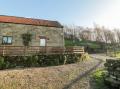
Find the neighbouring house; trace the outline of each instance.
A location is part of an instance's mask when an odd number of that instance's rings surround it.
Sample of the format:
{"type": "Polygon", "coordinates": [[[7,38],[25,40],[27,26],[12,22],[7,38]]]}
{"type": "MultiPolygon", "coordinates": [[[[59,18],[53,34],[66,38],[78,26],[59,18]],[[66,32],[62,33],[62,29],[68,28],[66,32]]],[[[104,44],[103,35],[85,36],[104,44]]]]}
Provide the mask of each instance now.
{"type": "Polygon", "coordinates": [[[6,55],[11,53],[15,54],[19,53],[17,54],[23,53],[24,50],[22,49],[25,49],[25,43],[28,39],[30,41],[28,46],[27,49],[33,51],[33,50],[37,52],[37,50],[39,51],[40,49],[38,48],[53,47],[64,47],[64,36],[63,27],[59,22],[55,21],[45,20],[29,18],[19,17],[12,16],[8,16],[0,15],[0,54],[5,55],[6,53],[6,55]]]}

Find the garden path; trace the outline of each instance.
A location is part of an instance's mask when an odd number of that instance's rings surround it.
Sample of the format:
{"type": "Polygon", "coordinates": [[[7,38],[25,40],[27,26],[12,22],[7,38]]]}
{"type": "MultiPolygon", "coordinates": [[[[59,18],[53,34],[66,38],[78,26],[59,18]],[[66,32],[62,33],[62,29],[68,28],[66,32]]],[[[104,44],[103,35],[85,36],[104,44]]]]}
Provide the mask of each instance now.
{"type": "Polygon", "coordinates": [[[81,73],[74,79],[67,84],[65,85],[63,89],[91,89],[90,82],[90,76],[93,71],[100,69],[104,67],[105,60],[108,59],[114,59],[114,58],[107,56],[103,54],[91,54],[92,60],[93,60],[95,61],[91,63],[91,67],[92,65],[91,69],[88,65],[89,69],[90,70],[87,70],[83,73],[81,73]]]}

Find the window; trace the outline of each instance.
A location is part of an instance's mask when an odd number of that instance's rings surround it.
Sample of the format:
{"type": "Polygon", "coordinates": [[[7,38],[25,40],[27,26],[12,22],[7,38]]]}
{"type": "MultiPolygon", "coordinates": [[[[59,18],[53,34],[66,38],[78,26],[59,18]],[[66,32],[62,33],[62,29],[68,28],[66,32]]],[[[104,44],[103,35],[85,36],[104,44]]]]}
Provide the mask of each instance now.
{"type": "Polygon", "coordinates": [[[40,46],[46,46],[46,39],[42,38],[40,40],[40,46]]]}
{"type": "Polygon", "coordinates": [[[10,36],[3,36],[2,43],[5,44],[12,44],[12,37],[10,36]]]}

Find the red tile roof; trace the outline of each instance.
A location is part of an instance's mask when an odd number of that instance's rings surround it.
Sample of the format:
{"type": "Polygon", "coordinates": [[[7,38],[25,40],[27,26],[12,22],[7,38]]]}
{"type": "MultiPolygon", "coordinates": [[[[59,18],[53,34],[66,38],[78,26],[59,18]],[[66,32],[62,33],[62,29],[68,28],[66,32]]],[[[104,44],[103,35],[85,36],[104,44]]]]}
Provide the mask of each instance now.
{"type": "Polygon", "coordinates": [[[10,23],[21,24],[34,25],[41,26],[54,27],[62,28],[63,27],[59,22],[55,21],[45,20],[40,19],[26,18],[22,17],[8,16],[0,15],[0,22],[6,23],[10,23]]]}

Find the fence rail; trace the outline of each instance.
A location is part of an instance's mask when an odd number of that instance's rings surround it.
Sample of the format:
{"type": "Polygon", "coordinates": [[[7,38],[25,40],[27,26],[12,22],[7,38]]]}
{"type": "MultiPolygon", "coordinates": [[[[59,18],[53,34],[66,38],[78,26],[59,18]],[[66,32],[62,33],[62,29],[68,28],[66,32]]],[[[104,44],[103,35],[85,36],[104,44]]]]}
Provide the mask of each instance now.
{"type": "Polygon", "coordinates": [[[55,47],[49,46],[45,47],[35,46],[23,47],[25,46],[0,46],[0,55],[4,56],[8,56],[12,55],[10,56],[24,55],[39,54],[80,54],[84,53],[84,47],[78,46],[63,47],[55,47]]]}

